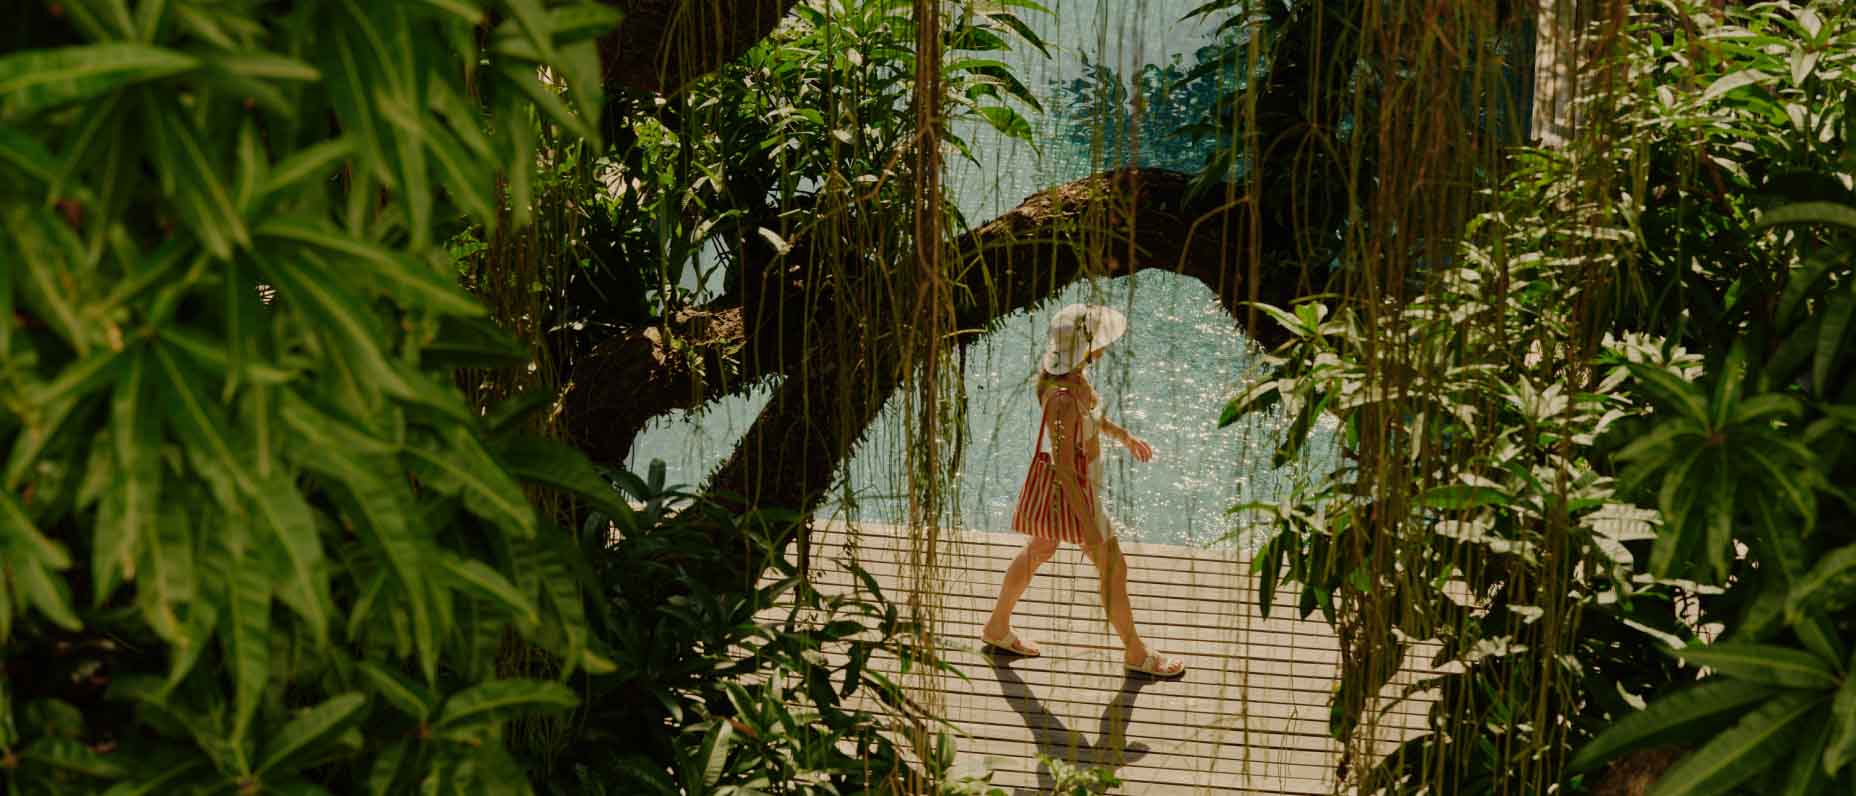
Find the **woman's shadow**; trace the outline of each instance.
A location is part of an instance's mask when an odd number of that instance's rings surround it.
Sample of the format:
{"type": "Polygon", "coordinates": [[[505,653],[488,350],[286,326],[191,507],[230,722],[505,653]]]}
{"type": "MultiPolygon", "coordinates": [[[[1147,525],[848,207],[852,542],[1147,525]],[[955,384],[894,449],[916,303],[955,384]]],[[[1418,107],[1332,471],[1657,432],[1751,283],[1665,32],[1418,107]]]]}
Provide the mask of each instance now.
{"type": "MultiPolygon", "coordinates": [[[[1021,716],[1032,735],[1038,754],[1079,766],[1117,769],[1145,757],[1151,749],[1143,743],[1127,743],[1126,735],[1135,701],[1141,690],[1152,680],[1130,676],[1125,677],[1118,692],[1101,714],[1095,742],[1091,743],[1079,732],[1068,728],[1061,719],[1051,712],[1012,667],[1014,660],[991,657],[990,662],[1008,704],[1021,716]]],[[[1037,766],[1038,790],[1018,789],[1013,796],[1038,796],[1051,793],[1056,783],[1047,768],[1037,766]]]]}

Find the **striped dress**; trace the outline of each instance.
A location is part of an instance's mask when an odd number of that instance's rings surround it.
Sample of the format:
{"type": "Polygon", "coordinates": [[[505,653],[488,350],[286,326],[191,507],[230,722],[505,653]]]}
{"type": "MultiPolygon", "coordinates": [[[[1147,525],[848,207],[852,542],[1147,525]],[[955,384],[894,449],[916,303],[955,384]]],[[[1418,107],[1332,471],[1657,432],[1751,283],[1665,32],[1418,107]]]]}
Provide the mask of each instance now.
{"type": "MultiPolygon", "coordinates": [[[[1100,454],[1100,404],[1093,409],[1083,413],[1080,428],[1075,431],[1076,470],[1086,473],[1089,487],[1088,499],[1094,503],[1096,529],[1100,539],[1104,541],[1114,537],[1114,527],[1099,499],[1103,489],[1104,468],[1100,454]],[[1085,447],[1092,442],[1098,454],[1093,457],[1086,456],[1085,447]]],[[[1040,421],[1038,450],[1034,450],[1034,456],[1042,452],[1042,441],[1045,431],[1050,428],[1049,416],[1052,402],[1062,398],[1081,402],[1068,388],[1059,387],[1049,391],[1043,398],[1043,416],[1040,421]]],[[[1079,528],[1071,528],[1062,533],[1021,531],[1030,535],[1078,544],[1087,542],[1079,528]]],[[[1067,504],[1054,502],[1049,507],[1038,507],[1044,511],[1070,511],[1067,504]]],[[[1057,446],[1053,437],[1051,456],[1057,446]]],[[[1055,523],[1037,523],[1047,527],[1055,523]]]]}

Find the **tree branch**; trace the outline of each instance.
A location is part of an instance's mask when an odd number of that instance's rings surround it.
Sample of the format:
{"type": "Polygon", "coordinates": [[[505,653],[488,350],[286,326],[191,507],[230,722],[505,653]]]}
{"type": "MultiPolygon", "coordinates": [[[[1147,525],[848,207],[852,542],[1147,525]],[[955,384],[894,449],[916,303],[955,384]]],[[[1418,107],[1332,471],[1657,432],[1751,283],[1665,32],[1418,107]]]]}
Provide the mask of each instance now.
{"type": "MultiPolygon", "coordinates": [[[[959,242],[958,320],[962,333],[954,341],[964,347],[1007,315],[1046,300],[1073,281],[1086,276],[1117,276],[1153,268],[1174,271],[1207,283],[1235,318],[1249,297],[1236,252],[1245,251],[1247,216],[1220,196],[1191,198],[1188,175],[1156,169],[1123,169],[1052,188],[1032,196],[1015,209],[967,234],[959,242]]],[[[903,378],[901,338],[890,331],[908,322],[894,313],[859,305],[855,319],[813,315],[814,343],[782,370],[788,376],[709,484],[713,493],[734,496],[748,506],[778,506],[810,511],[824,497],[844,460],[903,378]]],[[[1262,300],[1283,304],[1314,291],[1297,274],[1259,286],[1262,300]]],[[[1256,329],[1252,333],[1267,343],[1276,338],[1272,330],[1256,329]]]]}
{"type": "Polygon", "coordinates": [[[626,13],[617,31],[600,40],[600,52],[606,80],[651,93],[671,94],[701,76],[740,56],[769,34],[792,7],[796,0],[605,0],[626,13]]]}

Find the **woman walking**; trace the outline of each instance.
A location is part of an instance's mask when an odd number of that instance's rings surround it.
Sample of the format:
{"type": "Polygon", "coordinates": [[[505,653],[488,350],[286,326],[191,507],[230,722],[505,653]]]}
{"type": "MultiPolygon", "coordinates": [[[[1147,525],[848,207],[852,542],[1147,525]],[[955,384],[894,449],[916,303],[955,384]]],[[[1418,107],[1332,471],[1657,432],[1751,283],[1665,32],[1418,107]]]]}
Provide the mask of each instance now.
{"type": "Polygon", "coordinates": [[[1043,412],[1033,464],[1014,516],[1014,529],[1031,537],[1005,572],[997,602],[980,638],[989,647],[1009,654],[1039,656],[1038,646],[1017,637],[1010,627],[1011,613],[1038,567],[1053,555],[1061,541],[1079,544],[1097,569],[1099,590],[1109,622],[1123,643],[1127,670],[1157,677],[1172,677],[1184,674],[1184,662],[1152,651],[1137,633],[1128,597],[1126,561],[1116,539],[1114,524],[1102,507],[1099,495],[1103,481],[1100,437],[1106,435],[1122,443],[1139,462],[1152,459],[1152,446],[1102,416],[1100,397],[1083,374],[1083,368],[1100,357],[1102,351],[1126,331],[1127,319],[1110,307],[1074,304],[1062,308],[1052,320],[1038,378],[1037,395],[1043,412]],[[1051,440],[1051,454],[1042,453],[1042,440],[1047,430],[1051,440]]]}

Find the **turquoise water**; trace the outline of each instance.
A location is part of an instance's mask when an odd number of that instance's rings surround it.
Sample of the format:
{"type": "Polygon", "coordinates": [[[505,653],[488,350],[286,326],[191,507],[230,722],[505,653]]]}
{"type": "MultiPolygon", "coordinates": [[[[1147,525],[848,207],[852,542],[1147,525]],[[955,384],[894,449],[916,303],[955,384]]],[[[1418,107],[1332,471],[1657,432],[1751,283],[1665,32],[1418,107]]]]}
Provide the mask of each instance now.
{"type": "MultiPolygon", "coordinates": [[[[1253,366],[1258,352],[1201,282],[1162,271],[1072,286],[1043,308],[1009,317],[994,333],[969,349],[966,363],[967,441],[955,485],[956,522],[963,527],[1004,530],[1029,460],[1038,418],[1030,379],[1049,315],[1070,301],[1108,304],[1128,314],[1131,330],[1089,374],[1104,397],[1107,415],[1156,446],[1155,461],[1138,464],[1116,443],[1106,442],[1107,503],[1127,539],[1197,545],[1216,543],[1241,528],[1226,509],[1239,502],[1280,500],[1296,482],[1332,467],[1332,424],[1318,424],[1310,455],[1279,469],[1269,466],[1284,420],[1279,412],[1218,429],[1215,421],[1229,397],[1258,371],[1253,366]]],[[[1197,2],[1051,4],[1054,14],[1028,20],[1053,47],[1053,59],[1022,51],[1011,58],[1027,85],[1046,88],[1082,75],[1084,58],[1128,72],[1146,62],[1162,63],[1206,44],[1212,25],[1174,23],[1197,2]]],[[[1043,118],[1038,149],[977,129],[962,131],[983,163],[950,161],[946,179],[964,215],[975,223],[995,216],[1041,188],[1087,175],[1098,158],[1067,143],[1062,120],[1043,118]]],[[[657,420],[637,439],[629,466],[639,470],[653,458],[665,460],[672,483],[700,484],[732,447],[768,398],[766,388],[692,413],[677,413],[657,420]]],[[[845,469],[861,520],[899,522],[902,424],[893,404],[881,415],[845,469]]],[[[1143,161],[1177,167],[1157,145],[1143,161]]],[[[837,514],[842,507],[826,506],[820,514],[837,514]]]]}

